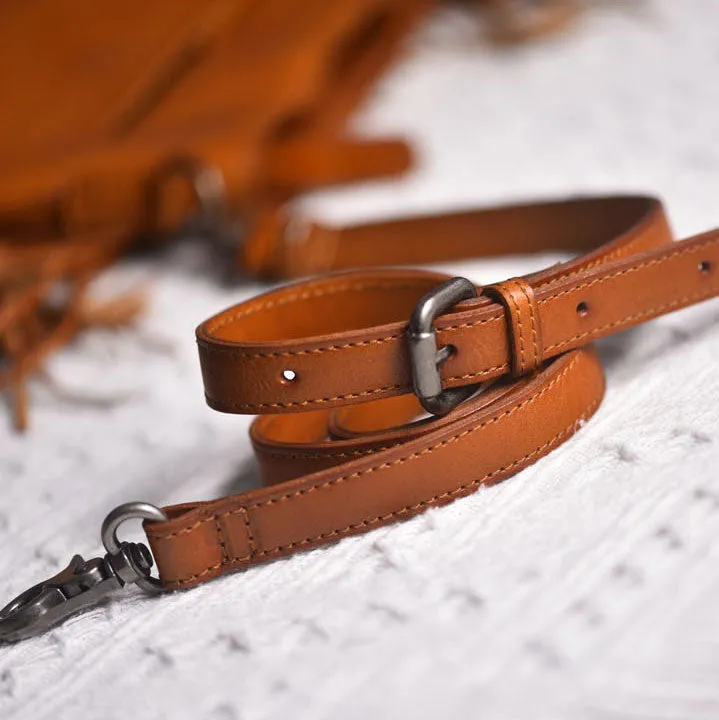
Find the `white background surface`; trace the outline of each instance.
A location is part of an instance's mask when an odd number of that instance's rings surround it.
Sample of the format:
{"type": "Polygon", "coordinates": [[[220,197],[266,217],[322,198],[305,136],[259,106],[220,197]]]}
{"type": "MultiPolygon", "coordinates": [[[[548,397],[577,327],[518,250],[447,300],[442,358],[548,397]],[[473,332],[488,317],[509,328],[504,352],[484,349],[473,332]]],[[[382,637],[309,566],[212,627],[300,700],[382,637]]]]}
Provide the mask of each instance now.
{"type": "MultiPolygon", "coordinates": [[[[218,580],[190,592],[149,600],[137,592],[78,617],[40,638],[0,649],[0,717],[6,720],[55,718],[213,720],[321,718],[639,719],[716,719],[719,712],[719,303],[712,301],[602,343],[609,393],[595,418],[569,443],[514,478],[414,520],[218,580]]],[[[639,191],[663,195],[680,237],[719,225],[719,3],[713,0],[656,0],[624,7],[604,2],[568,37],[497,55],[473,40],[471,29],[449,14],[438,19],[381,85],[357,123],[358,132],[409,134],[420,151],[420,167],[400,183],[350,189],[307,201],[304,211],[336,221],[584,192],[639,191]]],[[[219,289],[191,248],[181,247],[158,261],[135,261],[108,279],[110,289],[151,278],[154,301],[138,332],[91,333],[51,362],[50,374],[66,392],[115,401],[106,409],[66,400],[39,383],[33,389],[32,433],[19,438],[0,415],[0,590],[9,597],[64,565],[74,552],[97,553],[100,522],[110,508],[133,498],[161,504],[217,497],[258,483],[246,435],[249,419],[216,414],[204,406],[193,338],[194,326],[208,315],[257,291],[258,285],[219,289]]],[[[460,267],[479,281],[502,280],[548,259],[494,261],[460,267]]]]}

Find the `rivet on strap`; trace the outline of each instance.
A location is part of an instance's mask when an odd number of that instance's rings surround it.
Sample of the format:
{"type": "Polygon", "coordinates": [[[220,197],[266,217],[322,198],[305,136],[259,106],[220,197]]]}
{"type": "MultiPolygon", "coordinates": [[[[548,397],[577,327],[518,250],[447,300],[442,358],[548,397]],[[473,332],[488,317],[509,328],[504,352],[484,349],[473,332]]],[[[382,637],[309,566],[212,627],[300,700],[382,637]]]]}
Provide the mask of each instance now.
{"type": "Polygon", "coordinates": [[[512,375],[518,376],[535,371],[540,367],[543,359],[543,347],[540,320],[537,303],[532,287],[522,278],[514,278],[485,288],[482,293],[500,302],[504,307],[509,335],[512,375]]]}

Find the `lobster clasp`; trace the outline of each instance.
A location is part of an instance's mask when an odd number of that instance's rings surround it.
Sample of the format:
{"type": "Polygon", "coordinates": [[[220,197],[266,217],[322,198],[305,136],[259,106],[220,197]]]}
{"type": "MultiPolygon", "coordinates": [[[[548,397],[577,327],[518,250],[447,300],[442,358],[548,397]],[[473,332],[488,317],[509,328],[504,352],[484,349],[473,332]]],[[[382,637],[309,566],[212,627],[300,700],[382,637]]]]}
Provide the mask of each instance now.
{"type": "Polygon", "coordinates": [[[86,561],[79,555],[75,555],[66,568],[54,576],[30,588],[18,596],[0,611],[0,641],[14,641],[37,635],[75,613],[96,604],[108,593],[120,588],[122,584],[119,578],[107,567],[105,560],[97,557],[86,561]]]}
{"type": "Polygon", "coordinates": [[[162,587],[159,581],[150,575],[153,562],[151,554],[147,547],[141,543],[119,542],[116,533],[118,526],[127,519],[138,518],[166,522],[168,518],[164,511],[146,503],[128,503],[113,510],[104,521],[102,529],[102,539],[107,553],[104,557],[85,560],[78,554],[73,557],[67,567],[54,576],[24,591],[0,611],[0,642],[13,642],[37,635],[76,613],[96,605],[109,594],[129,584],[135,584],[148,592],[161,592],[162,587]]]}

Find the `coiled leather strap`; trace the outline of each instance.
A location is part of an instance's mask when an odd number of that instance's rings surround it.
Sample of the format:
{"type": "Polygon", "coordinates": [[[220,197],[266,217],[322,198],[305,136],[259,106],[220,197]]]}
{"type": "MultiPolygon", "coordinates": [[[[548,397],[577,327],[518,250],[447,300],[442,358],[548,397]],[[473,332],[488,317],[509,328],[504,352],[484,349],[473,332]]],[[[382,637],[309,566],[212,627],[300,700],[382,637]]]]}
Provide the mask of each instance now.
{"type": "Polygon", "coordinates": [[[199,326],[197,336],[207,402],[223,412],[259,414],[250,431],[266,487],[226,498],[166,508],[170,522],[145,526],[163,583],[169,588],[187,587],[230,570],[309,548],[413,515],[511,475],[561,444],[589,418],[603,399],[604,374],[590,341],[719,294],[719,230],[674,244],[660,201],[643,197],[617,197],[530,205],[391,222],[342,230],[312,228],[296,252],[323,259],[327,270],[383,264],[439,262],[449,259],[564,249],[581,253],[578,259],[493,286],[475,299],[462,302],[434,322],[439,347],[452,346],[440,369],[444,388],[482,383],[482,391],[443,417],[424,417],[412,392],[411,369],[405,334],[407,320],[419,300],[447,277],[422,270],[368,269],[316,278],[278,289],[222,312],[199,326]]]}

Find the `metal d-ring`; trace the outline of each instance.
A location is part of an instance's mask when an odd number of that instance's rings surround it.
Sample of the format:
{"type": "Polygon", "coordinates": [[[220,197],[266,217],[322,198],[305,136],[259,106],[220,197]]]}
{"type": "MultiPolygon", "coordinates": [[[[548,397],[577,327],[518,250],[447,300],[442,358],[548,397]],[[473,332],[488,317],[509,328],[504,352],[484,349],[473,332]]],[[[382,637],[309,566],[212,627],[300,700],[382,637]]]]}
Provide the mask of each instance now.
{"type": "MultiPolygon", "coordinates": [[[[125,543],[121,543],[117,537],[117,530],[121,524],[130,519],[141,519],[156,522],[165,522],[170,519],[163,510],[149,503],[143,502],[129,502],[117,507],[109,513],[103,522],[101,532],[101,538],[104,546],[110,556],[117,556],[122,553],[125,543]]],[[[137,577],[127,580],[135,583],[139,587],[148,592],[155,593],[163,591],[163,587],[159,580],[145,573],[144,569],[134,567],[135,563],[131,563],[134,572],[137,577]]],[[[141,549],[143,564],[149,564],[151,568],[152,560],[149,551],[144,545],[134,546],[141,549]]]]}

